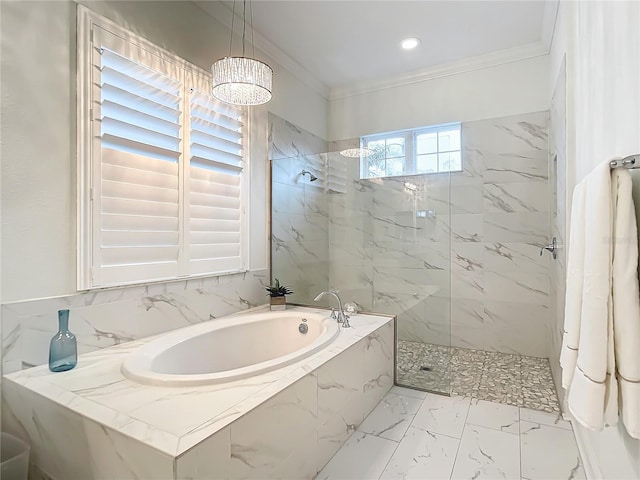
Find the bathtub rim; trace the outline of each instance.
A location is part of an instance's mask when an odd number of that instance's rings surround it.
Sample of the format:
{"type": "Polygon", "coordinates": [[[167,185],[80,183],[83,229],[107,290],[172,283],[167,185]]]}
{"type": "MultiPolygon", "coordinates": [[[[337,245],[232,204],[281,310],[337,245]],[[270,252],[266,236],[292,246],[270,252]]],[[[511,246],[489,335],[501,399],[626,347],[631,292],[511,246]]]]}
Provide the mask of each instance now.
{"type": "Polygon", "coordinates": [[[135,350],[123,359],[120,370],[124,377],[138,384],[148,386],[181,387],[193,387],[229,383],[270,372],[308,358],[325,348],[337,339],[341,330],[337,322],[319,313],[308,313],[292,310],[291,311],[261,312],[237,314],[221,319],[216,319],[168,332],[135,350]],[[155,358],[167,350],[193,337],[207,334],[214,331],[267,320],[281,315],[318,320],[322,330],[318,338],[309,345],[285,355],[251,365],[221,372],[204,374],[172,374],[153,372],[151,365],[155,358]]]}

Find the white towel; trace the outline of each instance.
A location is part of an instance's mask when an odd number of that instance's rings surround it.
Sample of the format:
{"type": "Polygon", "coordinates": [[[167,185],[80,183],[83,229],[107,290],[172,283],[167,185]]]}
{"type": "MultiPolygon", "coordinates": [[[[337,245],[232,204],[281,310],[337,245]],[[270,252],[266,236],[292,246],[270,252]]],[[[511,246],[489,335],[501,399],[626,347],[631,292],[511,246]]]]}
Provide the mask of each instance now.
{"type": "Polygon", "coordinates": [[[640,438],[640,289],[638,283],[638,241],[635,209],[632,197],[632,185],[630,172],[624,169],[615,169],[612,173],[612,192],[617,192],[614,208],[615,213],[613,227],[614,231],[612,288],[613,298],[613,340],[620,396],[620,405],[623,422],[628,433],[635,438],[640,438]]]}
{"type": "Polygon", "coordinates": [[[640,432],[640,359],[636,352],[640,342],[640,295],[637,276],[638,256],[637,231],[634,206],[631,196],[631,181],[629,172],[623,169],[610,170],[609,161],[594,169],[574,190],[571,224],[571,237],[568,261],[564,335],[561,357],[563,387],[569,390],[568,399],[569,409],[576,420],[586,427],[595,430],[617,423],[620,402],[624,424],[630,434],[637,439],[640,432]],[[621,378],[616,377],[616,364],[621,378]],[[618,393],[618,379],[620,383],[620,399],[618,393]]]}

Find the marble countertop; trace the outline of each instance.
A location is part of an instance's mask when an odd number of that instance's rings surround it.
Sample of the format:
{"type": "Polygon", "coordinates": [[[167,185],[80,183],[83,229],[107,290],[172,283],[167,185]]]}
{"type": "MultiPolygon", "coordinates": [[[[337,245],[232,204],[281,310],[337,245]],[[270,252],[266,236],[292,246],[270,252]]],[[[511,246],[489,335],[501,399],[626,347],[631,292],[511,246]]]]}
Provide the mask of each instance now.
{"type": "MultiPolygon", "coordinates": [[[[392,317],[367,314],[359,314],[351,318],[352,329],[341,329],[338,338],[326,348],[315,354],[285,367],[253,377],[222,384],[188,387],[170,387],[142,385],[125,378],[120,370],[122,361],[136,349],[159,336],[150,337],[107,348],[80,356],[77,367],[67,372],[51,373],[45,365],[6,375],[5,379],[40,395],[81,415],[144,443],[170,456],[178,456],[251,410],[382,326],[392,321],[392,317]]],[[[329,315],[327,310],[293,306],[293,310],[329,315]]]]}

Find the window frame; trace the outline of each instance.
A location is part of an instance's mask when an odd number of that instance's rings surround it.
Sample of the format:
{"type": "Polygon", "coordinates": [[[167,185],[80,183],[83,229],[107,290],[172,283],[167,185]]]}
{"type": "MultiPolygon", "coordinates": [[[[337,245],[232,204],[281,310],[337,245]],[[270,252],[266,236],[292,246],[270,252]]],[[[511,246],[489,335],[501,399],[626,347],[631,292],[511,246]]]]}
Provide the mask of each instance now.
{"type": "MultiPolygon", "coordinates": [[[[416,175],[432,175],[446,173],[453,173],[463,171],[462,139],[462,129],[461,122],[452,122],[443,124],[433,125],[411,129],[401,130],[394,131],[362,136],[360,140],[361,149],[367,149],[370,142],[374,142],[394,138],[400,137],[404,138],[404,146],[405,152],[403,164],[404,172],[400,174],[386,174],[386,160],[389,158],[403,158],[401,157],[387,157],[385,153],[385,175],[368,175],[369,171],[368,156],[361,156],[360,169],[360,179],[387,178],[400,177],[416,175]],[[460,152],[460,169],[445,169],[432,172],[417,172],[418,155],[417,150],[417,136],[428,133],[438,133],[452,129],[457,129],[460,136],[460,149],[454,150],[439,150],[439,135],[436,136],[437,145],[437,149],[434,153],[438,155],[445,153],[460,152]]],[[[438,167],[440,166],[438,157],[438,167]]]]}
{"type": "MultiPolygon", "coordinates": [[[[101,164],[100,155],[95,153],[96,145],[100,145],[94,135],[92,103],[93,36],[94,27],[98,27],[143,51],[184,70],[182,92],[188,90],[187,79],[198,77],[210,79],[209,72],[196,66],[90,10],[81,4],[77,6],[77,137],[76,141],[77,155],[76,161],[77,175],[77,289],[81,291],[174,281],[231,274],[242,273],[248,271],[249,255],[250,157],[252,149],[250,134],[251,128],[251,116],[247,108],[242,108],[243,135],[242,154],[242,170],[240,178],[240,249],[241,267],[233,270],[191,274],[183,268],[170,277],[147,279],[133,279],[116,283],[96,284],[94,280],[95,237],[96,233],[95,208],[101,204],[93,200],[101,191],[95,186],[100,177],[93,173],[101,164]]],[[[190,155],[186,155],[187,150],[183,147],[179,157],[179,244],[178,265],[189,267],[189,243],[185,240],[189,227],[186,223],[189,217],[189,175],[183,172],[190,169],[190,155]]],[[[190,120],[189,115],[184,108],[179,126],[181,131],[181,143],[189,142],[190,120]]],[[[181,95],[181,104],[189,103],[189,95],[181,95]]]]}

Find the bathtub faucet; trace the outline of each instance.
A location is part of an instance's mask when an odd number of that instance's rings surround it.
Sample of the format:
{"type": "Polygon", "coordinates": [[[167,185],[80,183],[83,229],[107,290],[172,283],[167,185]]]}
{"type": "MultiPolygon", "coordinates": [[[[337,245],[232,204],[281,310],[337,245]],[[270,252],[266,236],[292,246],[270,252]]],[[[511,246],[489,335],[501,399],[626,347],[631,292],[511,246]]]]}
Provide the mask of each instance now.
{"type": "Polygon", "coordinates": [[[324,295],[328,294],[332,295],[337,299],[338,303],[339,310],[337,316],[337,322],[342,324],[343,328],[350,328],[349,316],[345,314],[343,308],[342,303],[337,291],[333,290],[326,290],[328,291],[323,291],[315,297],[314,301],[319,301],[324,295]]]}

